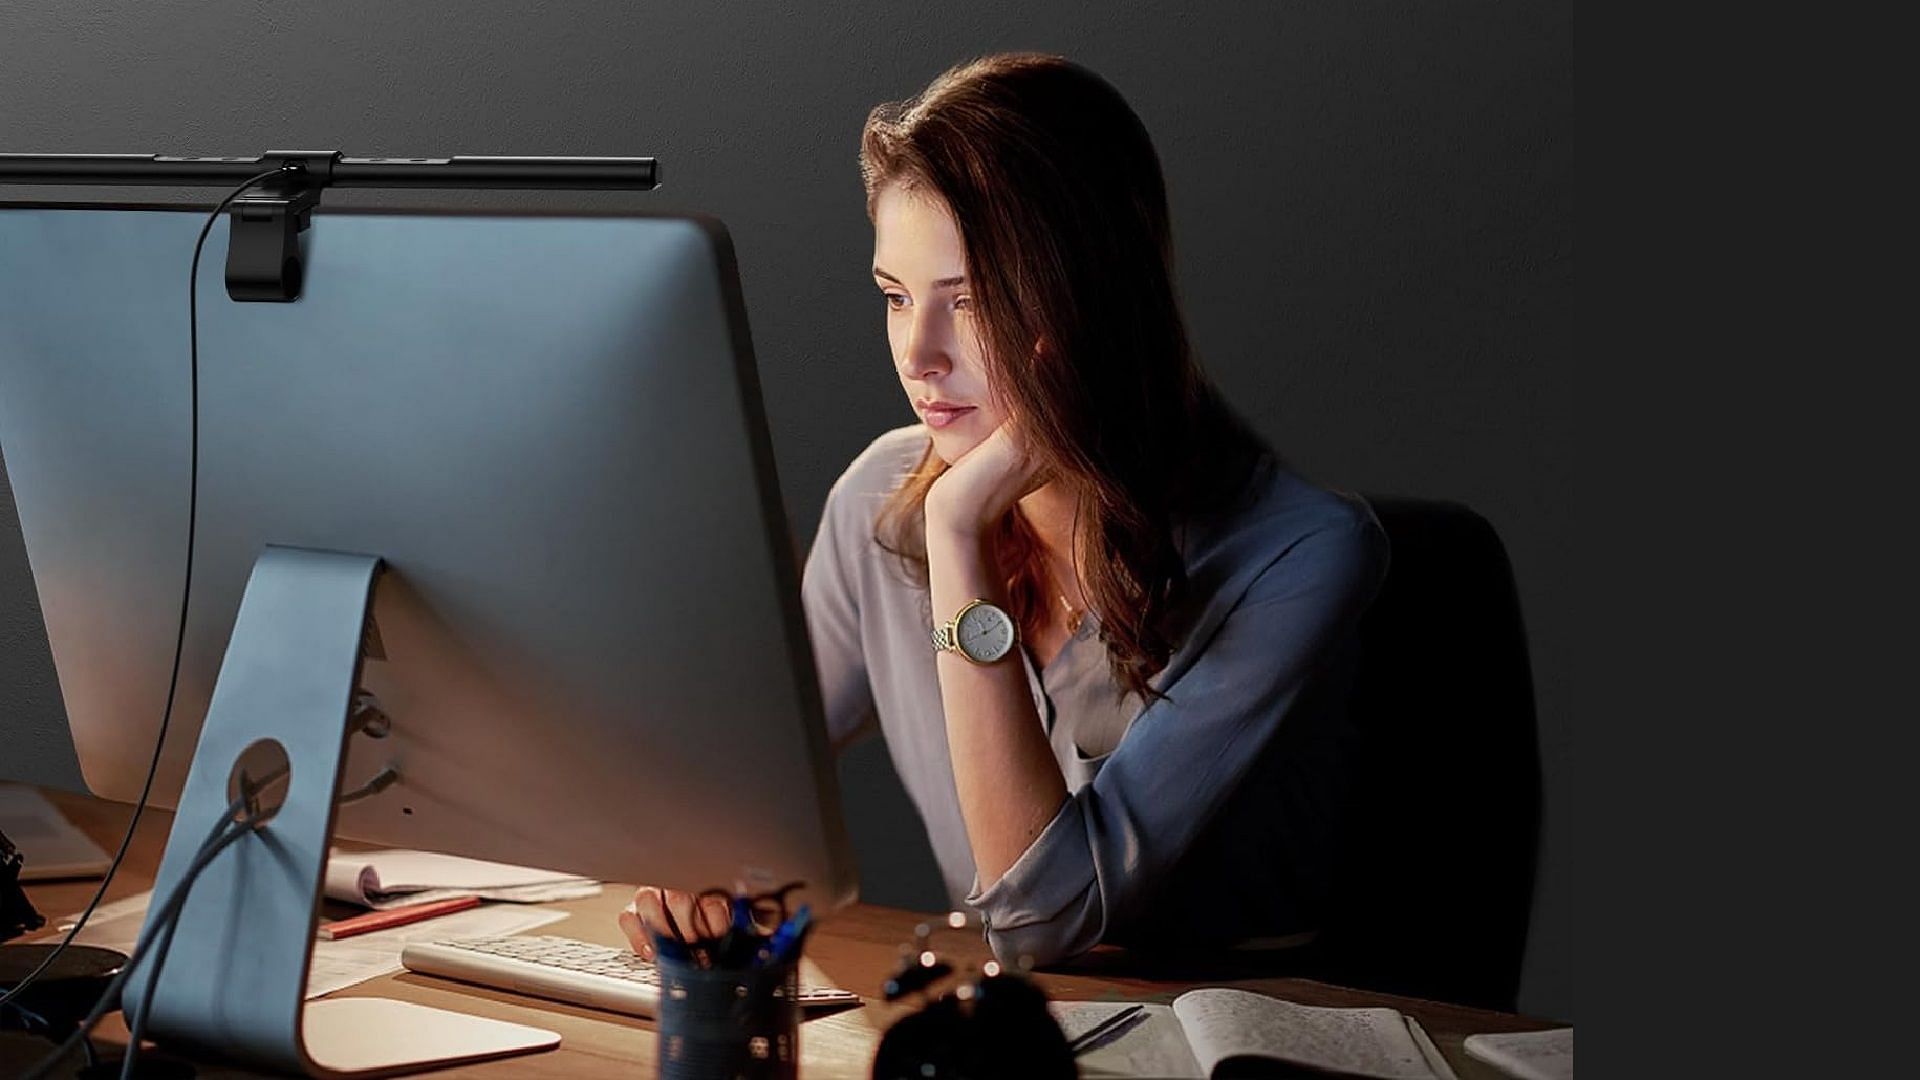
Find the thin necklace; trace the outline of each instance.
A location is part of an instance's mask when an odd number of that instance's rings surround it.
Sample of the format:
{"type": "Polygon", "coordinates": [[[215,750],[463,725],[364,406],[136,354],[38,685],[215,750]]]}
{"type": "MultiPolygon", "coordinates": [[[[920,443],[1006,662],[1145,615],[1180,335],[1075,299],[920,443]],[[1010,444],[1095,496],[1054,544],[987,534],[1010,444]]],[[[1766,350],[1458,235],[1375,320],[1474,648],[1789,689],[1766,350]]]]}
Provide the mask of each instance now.
{"type": "Polygon", "coordinates": [[[1068,600],[1063,591],[1057,595],[1060,602],[1067,615],[1067,627],[1070,634],[1078,632],[1084,620],[1084,612],[1074,607],[1068,600]]]}

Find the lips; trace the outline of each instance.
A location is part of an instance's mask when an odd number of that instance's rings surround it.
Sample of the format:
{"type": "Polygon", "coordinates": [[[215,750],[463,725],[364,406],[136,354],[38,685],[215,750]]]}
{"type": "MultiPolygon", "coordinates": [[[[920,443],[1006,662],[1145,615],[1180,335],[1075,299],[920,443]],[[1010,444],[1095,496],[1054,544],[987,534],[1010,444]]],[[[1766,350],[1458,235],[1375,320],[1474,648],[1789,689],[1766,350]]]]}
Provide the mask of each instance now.
{"type": "Polygon", "coordinates": [[[968,414],[975,411],[975,407],[949,404],[920,403],[919,408],[928,425],[936,429],[943,428],[961,419],[968,414]]]}

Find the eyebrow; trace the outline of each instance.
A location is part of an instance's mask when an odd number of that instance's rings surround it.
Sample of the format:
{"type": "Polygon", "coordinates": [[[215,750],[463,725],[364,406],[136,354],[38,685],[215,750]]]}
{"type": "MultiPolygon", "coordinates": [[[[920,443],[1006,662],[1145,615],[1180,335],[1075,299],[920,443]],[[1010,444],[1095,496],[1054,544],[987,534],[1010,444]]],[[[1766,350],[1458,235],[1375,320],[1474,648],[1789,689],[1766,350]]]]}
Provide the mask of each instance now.
{"type": "MultiPolygon", "coordinates": [[[[933,282],[933,288],[938,289],[955,287],[965,284],[964,276],[951,277],[939,279],[933,282]]],[[[899,279],[890,273],[876,266],[873,270],[874,275],[900,285],[905,285],[899,279]]]]}

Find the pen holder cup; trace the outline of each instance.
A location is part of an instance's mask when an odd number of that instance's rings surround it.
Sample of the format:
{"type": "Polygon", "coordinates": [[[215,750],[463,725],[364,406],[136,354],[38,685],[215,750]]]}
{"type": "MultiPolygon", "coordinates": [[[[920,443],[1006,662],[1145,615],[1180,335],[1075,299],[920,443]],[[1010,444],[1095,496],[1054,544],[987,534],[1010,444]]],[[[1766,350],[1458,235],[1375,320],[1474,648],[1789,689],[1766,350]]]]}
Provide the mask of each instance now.
{"type": "Polygon", "coordinates": [[[658,1074],[665,1080],[793,1080],[798,1074],[798,956],[789,961],[758,968],[703,968],[664,957],[656,958],[661,990],[657,1019],[659,1051],[658,1074]]]}

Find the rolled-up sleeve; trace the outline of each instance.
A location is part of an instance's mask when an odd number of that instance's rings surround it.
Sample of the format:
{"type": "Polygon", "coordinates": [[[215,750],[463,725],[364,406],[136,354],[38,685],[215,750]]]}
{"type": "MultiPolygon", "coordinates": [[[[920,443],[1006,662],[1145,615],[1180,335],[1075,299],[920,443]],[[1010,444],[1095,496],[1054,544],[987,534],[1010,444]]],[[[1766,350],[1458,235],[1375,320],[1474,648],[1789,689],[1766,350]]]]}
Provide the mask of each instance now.
{"type": "Polygon", "coordinates": [[[866,529],[855,518],[845,476],[830,491],[817,533],[803,570],[802,598],[820,686],[830,742],[837,751],[870,730],[875,720],[875,708],[860,633],[860,602],[857,575],[850,571],[850,556],[867,542],[866,529]]]}
{"type": "Polygon", "coordinates": [[[1003,961],[1045,964],[1081,953],[1101,941],[1109,926],[1123,924],[1214,817],[1309,688],[1330,648],[1351,632],[1384,575],[1387,553],[1385,536],[1370,516],[1361,510],[1353,519],[1306,534],[1261,569],[1190,666],[1138,717],[1092,781],[1073,793],[1019,859],[990,887],[975,890],[966,902],[981,913],[992,949],[1003,961]]]}

